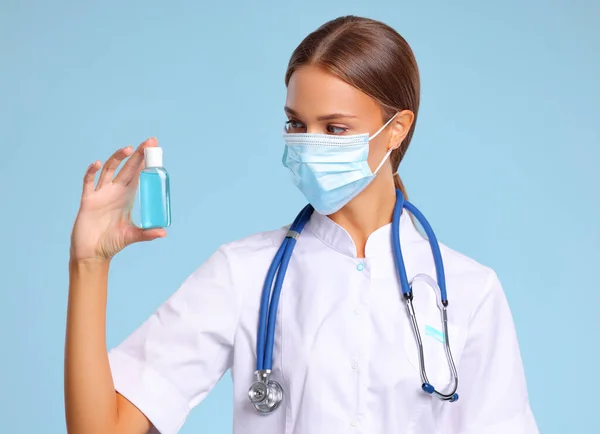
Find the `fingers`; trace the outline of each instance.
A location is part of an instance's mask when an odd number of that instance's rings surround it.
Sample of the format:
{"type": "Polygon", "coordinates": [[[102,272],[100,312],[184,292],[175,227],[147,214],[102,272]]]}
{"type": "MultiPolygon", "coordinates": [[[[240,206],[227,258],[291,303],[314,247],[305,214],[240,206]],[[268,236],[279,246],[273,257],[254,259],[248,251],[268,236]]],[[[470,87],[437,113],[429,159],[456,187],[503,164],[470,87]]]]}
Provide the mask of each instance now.
{"type": "Polygon", "coordinates": [[[114,182],[125,186],[137,179],[138,176],[143,167],[144,157],[144,149],[150,147],[155,147],[159,144],[156,138],[152,137],[140,144],[137,149],[123,166],[113,181],[114,182]]]}
{"type": "Polygon", "coordinates": [[[88,168],[85,174],[83,192],[84,195],[94,190],[94,180],[97,172],[102,166],[102,170],[96,188],[99,188],[110,182],[118,183],[126,186],[132,181],[136,180],[143,167],[144,157],[144,149],[148,147],[153,147],[158,145],[157,139],[153,137],[141,143],[132,155],[133,148],[128,146],[118,150],[107,160],[103,167],[99,161],[94,162],[88,168]],[[113,181],[113,176],[116,170],[124,159],[131,155],[131,157],[123,166],[113,181]]]}
{"type": "Polygon", "coordinates": [[[94,190],[94,182],[96,173],[100,169],[101,165],[101,161],[94,161],[88,168],[84,176],[83,185],[83,190],[82,194],[86,195],[94,190]]]}
{"type": "Polygon", "coordinates": [[[112,181],[113,175],[115,171],[123,160],[130,155],[133,150],[131,146],[128,146],[123,148],[116,151],[105,163],[100,174],[99,180],[96,188],[99,189],[104,185],[112,181]]]}

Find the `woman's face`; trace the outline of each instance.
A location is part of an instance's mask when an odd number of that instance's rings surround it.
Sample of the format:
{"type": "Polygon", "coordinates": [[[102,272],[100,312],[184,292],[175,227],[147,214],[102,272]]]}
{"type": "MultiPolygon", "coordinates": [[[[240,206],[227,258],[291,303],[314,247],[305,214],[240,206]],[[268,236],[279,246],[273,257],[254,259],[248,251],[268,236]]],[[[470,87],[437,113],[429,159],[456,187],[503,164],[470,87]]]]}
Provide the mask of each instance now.
{"type": "MultiPolygon", "coordinates": [[[[318,67],[310,65],[299,68],[292,74],[288,85],[285,112],[288,119],[286,130],[291,133],[317,133],[334,135],[373,134],[379,130],[388,119],[384,119],[381,106],[368,95],[331,74],[318,67]]],[[[368,162],[372,171],[376,168],[390,148],[399,146],[409,129],[413,119],[412,112],[403,110],[391,124],[370,142],[368,162]]]]}

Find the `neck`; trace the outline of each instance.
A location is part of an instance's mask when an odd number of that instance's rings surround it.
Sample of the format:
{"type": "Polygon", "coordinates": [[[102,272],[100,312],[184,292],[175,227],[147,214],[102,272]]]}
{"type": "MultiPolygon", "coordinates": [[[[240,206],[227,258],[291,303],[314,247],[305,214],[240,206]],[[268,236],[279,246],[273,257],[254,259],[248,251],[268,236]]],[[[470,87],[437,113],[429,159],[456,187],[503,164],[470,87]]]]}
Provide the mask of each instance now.
{"type": "Polygon", "coordinates": [[[393,178],[389,177],[378,176],[362,192],[339,211],[329,216],[331,219],[346,230],[352,238],[357,250],[357,257],[364,258],[367,239],[374,231],[391,222],[396,199],[396,195],[393,178]]]}

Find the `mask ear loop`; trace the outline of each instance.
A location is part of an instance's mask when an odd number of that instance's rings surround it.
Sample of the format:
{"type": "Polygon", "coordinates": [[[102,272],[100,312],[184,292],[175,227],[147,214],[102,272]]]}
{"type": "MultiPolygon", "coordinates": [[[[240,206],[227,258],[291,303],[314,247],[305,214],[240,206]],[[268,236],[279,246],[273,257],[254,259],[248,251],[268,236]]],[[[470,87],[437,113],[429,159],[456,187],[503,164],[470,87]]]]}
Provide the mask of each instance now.
{"type": "MultiPolygon", "coordinates": [[[[383,165],[387,160],[391,154],[392,151],[398,147],[393,147],[389,149],[380,163],[373,173],[373,175],[376,175],[383,165]]],[[[397,116],[399,112],[397,112],[394,116],[389,119],[376,133],[369,138],[369,142],[370,141],[379,135],[397,116]]]]}
{"type": "Polygon", "coordinates": [[[380,169],[389,157],[394,149],[396,149],[396,147],[391,147],[387,152],[379,165],[373,173],[373,175],[376,175],[380,169]]]}
{"type": "Polygon", "coordinates": [[[369,137],[369,141],[373,139],[379,135],[396,117],[399,113],[398,111],[394,116],[389,119],[376,133],[369,137]]]}

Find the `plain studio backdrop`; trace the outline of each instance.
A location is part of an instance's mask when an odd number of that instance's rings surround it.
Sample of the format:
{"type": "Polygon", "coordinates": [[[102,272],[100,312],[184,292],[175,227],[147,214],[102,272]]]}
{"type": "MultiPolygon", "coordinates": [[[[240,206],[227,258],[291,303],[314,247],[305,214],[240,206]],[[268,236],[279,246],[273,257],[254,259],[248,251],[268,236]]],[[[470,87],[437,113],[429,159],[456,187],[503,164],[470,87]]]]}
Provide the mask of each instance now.
{"type": "MultiPolygon", "coordinates": [[[[305,203],[281,163],[285,68],[293,50],[306,34],[339,15],[354,14],[382,20],[397,29],[413,47],[422,75],[422,101],[415,136],[400,170],[411,200],[427,215],[442,242],[498,271],[511,306],[520,341],[532,406],[543,434],[600,432],[594,391],[600,388],[598,377],[600,230],[600,126],[600,2],[591,1],[413,2],[348,0],[288,2],[196,1],[85,2],[5,0],[0,5],[0,261],[2,294],[0,324],[0,431],[7,433],[64,433],[63,360],[70,230],[79,205],[82,175],[92,160],[105,159],[117,148],[157,135],[171,176],[173,224],[166,239],[130,247],[114,259],[109,279],[108,346],[117,345],[156,309],[219,245],[259,231],[287,225],[305,203]]],[[[228,372],[206,400],[192,412],[181,433],[230,433],[232,425],[232,383],[228,372]]]]}

